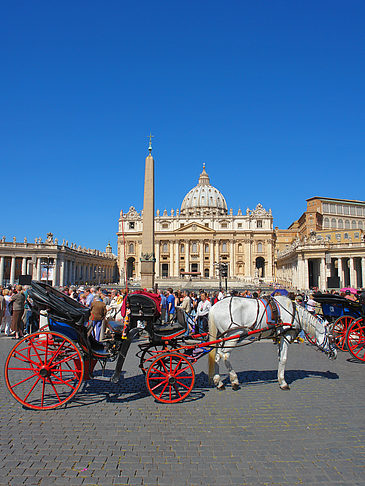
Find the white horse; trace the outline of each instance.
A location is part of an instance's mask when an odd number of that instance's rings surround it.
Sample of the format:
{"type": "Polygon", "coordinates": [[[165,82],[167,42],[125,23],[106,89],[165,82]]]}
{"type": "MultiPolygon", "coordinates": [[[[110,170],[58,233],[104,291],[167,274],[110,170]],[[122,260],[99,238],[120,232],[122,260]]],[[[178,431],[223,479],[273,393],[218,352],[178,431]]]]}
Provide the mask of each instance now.
{"type": "Polygon", "coordinates": [[[278,343],[278,356],[279,360],[278,371],[278,380],[280,388],[284,390],[289,390],[289,386],[286,382],[284,377],[288,346],[297,336],[300,331],[304,330],[314,341],[317,347],[331,359],[335,359],[337,355],[333,338],[329,333],[325,322],[315,317],[302,307],[294,304],[288,297],[280,296],[271,299],[276,303],[280,316],[279,326],[268,326],[266,316],[268,307],[265,301],[240,297],[228,297],[216,303],[211,309],[209,315],[209,340],[223,338],[240,334],[239,338],[225,341],[209,353],[209,378],[219,390],[225,389],[219,373],[219,362],[222,357],[228,371],[233,390],[237,390],[239,386],[237,375],[233,369],[229,359],[232,349],[241,341],[247,337],[247,333],[252,330],[263,330],[253,336],[264,338],[276,338],[278,343]]]}

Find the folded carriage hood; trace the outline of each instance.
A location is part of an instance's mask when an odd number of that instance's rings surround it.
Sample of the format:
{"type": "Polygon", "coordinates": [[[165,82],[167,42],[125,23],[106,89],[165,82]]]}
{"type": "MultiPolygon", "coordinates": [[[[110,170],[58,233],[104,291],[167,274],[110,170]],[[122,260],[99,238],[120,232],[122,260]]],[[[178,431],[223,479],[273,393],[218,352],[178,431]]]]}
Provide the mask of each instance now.
{"type": "Polygon", "coordinates": [[[33,301],[34,305],[40,309],[46,310],[50,311],[52,315],[78,323],[82,325],[89,320],[90,308],[86,307],[70,297],[45,283],[37,281],[32,281],[29,291],[29,296],[33,301]]]}

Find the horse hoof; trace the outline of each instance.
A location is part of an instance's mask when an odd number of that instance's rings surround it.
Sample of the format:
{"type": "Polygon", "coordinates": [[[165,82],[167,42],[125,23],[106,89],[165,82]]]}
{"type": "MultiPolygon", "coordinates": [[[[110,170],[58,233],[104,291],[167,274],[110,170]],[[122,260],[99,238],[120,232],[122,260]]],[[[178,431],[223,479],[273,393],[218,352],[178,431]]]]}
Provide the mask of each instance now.
{"type": "Polygon", "coordinates": [[[218,391],[224,391],[225,389],[225,385],[224,385],[217,387],[218,391]]]}
{"type": "Polygon", "coordinates": [[[288,384],[284,384],[286,385],[280,385],[280,388],[283,390],[290,390],[290,388],[288,384]]]}
{"type": "Polygon", "coordinates": [[[239,390],[240,386],[237,384],[232,384],[232,390],[235,391],[239,390]]]}

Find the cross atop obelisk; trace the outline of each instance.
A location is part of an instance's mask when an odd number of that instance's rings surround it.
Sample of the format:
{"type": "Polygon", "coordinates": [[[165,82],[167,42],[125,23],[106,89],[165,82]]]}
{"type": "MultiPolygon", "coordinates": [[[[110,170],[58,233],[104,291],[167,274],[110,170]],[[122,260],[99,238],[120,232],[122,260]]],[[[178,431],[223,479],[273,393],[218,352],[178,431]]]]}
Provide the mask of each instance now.
{"type": "Polygon", "coordinates": [[[149,153],[145,160],[144,200],[143,211],[142,251],[141,254],[141,284],[142,288],[153,289],[154,285],[154,280],[155,270],[154,266],[155,262],[154,253],[154,215],[155,209],[154,186],[154,160],[152,156],[152,141],[153,135],[149,134],[149,153]]]}

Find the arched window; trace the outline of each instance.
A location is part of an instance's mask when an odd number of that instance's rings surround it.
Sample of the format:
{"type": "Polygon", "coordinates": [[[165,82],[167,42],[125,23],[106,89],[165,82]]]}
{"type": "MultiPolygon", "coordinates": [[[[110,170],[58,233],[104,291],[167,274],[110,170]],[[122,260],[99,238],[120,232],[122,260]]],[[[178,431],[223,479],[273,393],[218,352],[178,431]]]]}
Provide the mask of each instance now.
{"type": "Polygon", "coordinates": [[[329,218],[327,217],[325,217],[323,221],[324,228],[329,228],[329,218]]]}
{"type": "Polygon", "coordinates": [[[181,244],[180,248],[180,252],[183,253],[185,252],[185,245],[183,244],[181,244]]]}
{"type": "Polygon", "coordinates": [[[167,243],[163,243],[162,248],[162,252],[168,252],[168,245],[167,243]]]}
{"type": "Polygon", "coordinates": [[[238,252],[242,252],[242,245],[240,242],[238,245],[238,252]]]}
{"type": "Polygon", "coordinates": [[[344,220],[340,219],[338,221],[338,229],[343,229],[344,225],[343,227],[343,221],[344,220]]]}
{"type": "Polygon", "coordinates": [[[357,229],[357,227],[356,220],[352,220],[352,229],[357,229]]]}
{"type": "Polygon", "coordinates": [[[358,222],[358,227],[359,229],[363,229],[363,222],[361,221],[358,222]]]}
{"type": "Polygon", "coordinates": [[[133,254],[134,252],[134,243],[130,243],[129,246],[129,253],[133,254]]]}
{"type": "Polygon", "coordinates": [[[222,252],[225,252],[223,253],[227,252],[227,244],[228,243],[224,242],[222,244],[222,252]]]}
{"type": "Polygon", "coordinates": [[[205,253],[209,253],[209,244],[205,244],[204,248],[205,248],[204,252],[205,250],[205,253]]]}
{"type": "Polygon", "coordinates": [[[193,242],[191,246],[192,250],[193,253],[197,253],[198,249],[197,248],[197,243],[195,242],[193,242]]]}
{"type": "Polygon", "coordinates": [[[345,229],[350,229],[350,221],[349,220],[345,220],[345,229]]]}
{"type": "Polygon", "coordinates": [[[333,218],[331,220],[331,226],[332,228],[336,228],[337,226],[336,220],[337,219],[333,218]]]}
{"type": "Polygon", "coordinates": [[[262,253],[263,249],[263,246],[261,242],[260,241],[257,245],[257,251],[258,253],[262,253]]]}

